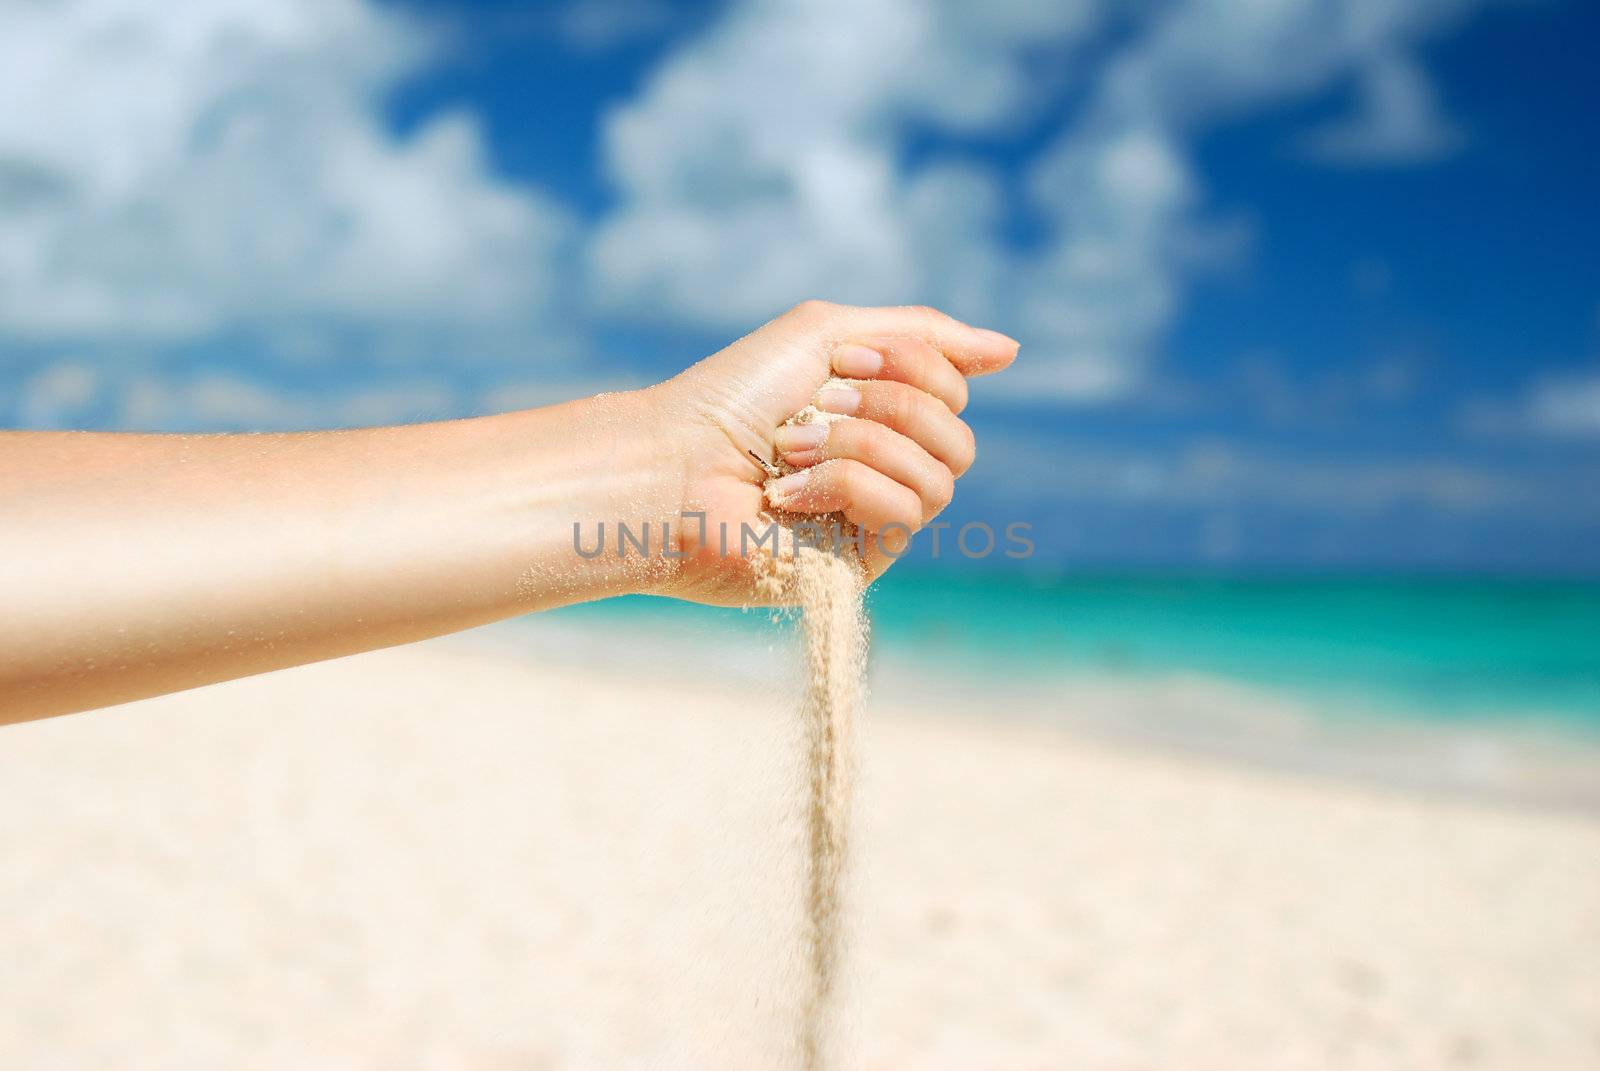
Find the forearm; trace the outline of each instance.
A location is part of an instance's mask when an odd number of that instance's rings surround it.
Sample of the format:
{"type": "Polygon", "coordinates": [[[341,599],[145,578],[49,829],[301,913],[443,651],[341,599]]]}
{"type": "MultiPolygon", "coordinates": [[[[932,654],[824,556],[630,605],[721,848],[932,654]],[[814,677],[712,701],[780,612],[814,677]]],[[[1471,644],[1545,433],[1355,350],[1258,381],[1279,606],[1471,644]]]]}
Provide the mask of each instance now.
{"type": "Polygon", "coordinates": [[[655,446],[643,437],[630,394],[518,413],[426,425],[293,435],[165,436],[0,433],[0,723],[64,713],[429,637],[524,612],[620,593],[640,583],[614,555],[584,560],[573,551],[571,524],[666,509],[655,446]]]}

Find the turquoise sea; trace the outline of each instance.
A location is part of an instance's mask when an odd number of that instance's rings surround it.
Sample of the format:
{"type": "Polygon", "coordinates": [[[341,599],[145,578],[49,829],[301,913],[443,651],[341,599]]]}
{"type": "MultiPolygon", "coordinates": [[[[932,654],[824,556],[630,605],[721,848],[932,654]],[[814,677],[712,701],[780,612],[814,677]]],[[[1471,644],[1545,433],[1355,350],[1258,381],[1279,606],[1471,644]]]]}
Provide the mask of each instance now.
{"type": "MultiPolygon", "coordinates": [[[[1195,672],[1285,691],[1316,709],[1350,709],[1409,718],[1548,723],[1600,733],[1600,583],[1458,578],[1241,578],[1154,576],[1054,576],[904,569],[888,573],[869,593],[876,648],[881,655],[967,675],[1000,677],[1013,682],[1085,673],[1146,677],[1195,672]]],[[[771,629],[767,614],[691,606],[666,600],[635,598],[569,608],[554,615],[570,622],[660,623],[664,636],[727,629],[771,629]]]]}

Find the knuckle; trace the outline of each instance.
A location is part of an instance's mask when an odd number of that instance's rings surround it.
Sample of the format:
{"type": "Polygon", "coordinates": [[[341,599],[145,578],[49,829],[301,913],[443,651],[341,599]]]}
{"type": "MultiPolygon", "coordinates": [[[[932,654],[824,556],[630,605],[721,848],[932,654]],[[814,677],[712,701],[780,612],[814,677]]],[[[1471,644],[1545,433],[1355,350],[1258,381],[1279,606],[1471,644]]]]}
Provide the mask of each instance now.
{"type": "Polygon", "coordinates": [[[907,488],[897,498],[891,520],[899,523],[914,531],[920,528],[924,522],[923,504],[916,493],[907,488]]]}
{"type": "Polygon", "coordinates": [[[948,391],[952,412],[958,415],[966,408],[969,401],[969,387],[964,377],[956,375],[953,379],[948,391]]]}
{"type": "Polygon", "coordinates": [[[867,454],[865,429],[856,426],[864,422],[856,418],[844,418],[831,423],[822,448],[828,457],[842,461],[861,458],[867,454]]]}
{"type": "Polygon", "coordinates": [[[930,502],[934,507],[935,513],[943,510],[953,499],[955,487],[955,475],[943,466],[936,466],[930,491],[930,502]]]}
{"type": "Polygon", "coordinates": [[[885,455],[892,447],[892,437],[894,433],[884,425],[873,421],[862,420],[857,422],[853,430],[856,440],[858,451],[863,458],[870,461],[881,461],[885,455]]]}
{"type": "Polygon", "coordinates": [[[866,466],[857,460],[847,458],[835,461],[834,483],[840,495],[850,501],[858,501],[864,491],[866,466]]]}
{"type": "Polygon", "coordinates": [[[966,422],[958,420],[957,425],[959,429],[960,438],[956,455],[953,459],[954,463],[953,470],[957,476],[965,474],[971,467],[976,457],[976,438],[970,426],[966,422]]]}
{"type": "Polygon", "coordinates": [[[886,407],[887,423],[896,428],[903,429],[913,426],[921,409],[921,392],[904,384],[887,382],[883,385],[887,388],[886,407]]]}
{"type": "Polygon", "coordinates": [[[824,456],[830,459],[841,460],[853,457],[858,453],[859,432],[853,425],[857,422],[855,418],[846,417],[833,421],[826,425],[826,436],[820,448],[824,456]]]}

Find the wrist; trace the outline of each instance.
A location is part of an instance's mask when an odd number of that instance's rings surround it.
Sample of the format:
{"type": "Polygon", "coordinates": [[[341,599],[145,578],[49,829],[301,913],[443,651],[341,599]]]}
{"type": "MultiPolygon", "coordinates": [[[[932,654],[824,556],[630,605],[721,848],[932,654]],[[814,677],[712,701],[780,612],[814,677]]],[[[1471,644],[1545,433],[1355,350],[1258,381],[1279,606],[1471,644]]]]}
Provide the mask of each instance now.
{"type": "Polygon", "coordinates": [[[665,397],[654,387],[636,391],[608,393],[557,405],[477,419],[490,441],[512,444],[516,459],[493,461],[499,476],[487,494],[491,509],[508,518],[515,536],[517,613],[623,594],[656,592],[675,570],[673,560],[662,555],[662,536],[668,524],[677,538],[684,487],[681,453],[673,438],[665,397]],[[631,544],[619,550],[619,528],[623,525],[636,540],[648,536],[648,554],[643,555],[631,544]]]}

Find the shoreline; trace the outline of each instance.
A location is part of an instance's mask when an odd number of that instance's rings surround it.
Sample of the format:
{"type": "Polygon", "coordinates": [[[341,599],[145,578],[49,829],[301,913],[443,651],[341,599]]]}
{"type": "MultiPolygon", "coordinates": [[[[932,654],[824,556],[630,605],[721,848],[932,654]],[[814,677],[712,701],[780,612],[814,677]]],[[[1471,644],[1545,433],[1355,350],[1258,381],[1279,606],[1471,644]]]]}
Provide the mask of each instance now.
{"type": "MultiPolygon", "coordinates": [[[[1392,708],[1339,704],[1337,696],[1315,705],[1294,691],[1202,673],[1129,674],[1077,669],[1007,678],[989,677],[874,646],[865,715],[872,718],[879,694],[901,708],[916,706],[920,717],[1000,725],[1030,725],[1135,751],[1150,751],[1480,802],[1600,814],[1600,732],[1567,718],[1526,713],[1500,719],[1450,719],[1392,708]]],[[[684,685],[735,692],[790,674],[785,645],[793,641],[792,622],[754,631],[739,625],[716,626],[664,639],[659,623],[621,620],[570,622],[525,617],[434,641],[448,647],[557,671],[575,667],[656,674],[684,685]]]]}

